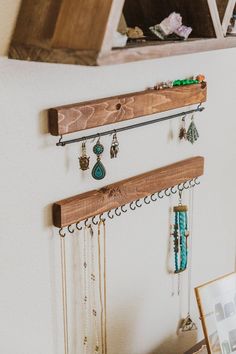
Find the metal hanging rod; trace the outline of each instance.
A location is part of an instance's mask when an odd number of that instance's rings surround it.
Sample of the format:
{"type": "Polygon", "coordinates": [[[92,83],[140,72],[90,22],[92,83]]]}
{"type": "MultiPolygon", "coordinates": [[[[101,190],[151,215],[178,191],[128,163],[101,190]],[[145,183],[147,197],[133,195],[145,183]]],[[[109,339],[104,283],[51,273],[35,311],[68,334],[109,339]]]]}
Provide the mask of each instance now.
{"type": "Polygon", "coordinates": [[[197,108],[179,113],[151,120],[127,126],[115,129],[108,130],[103,132],[89,135],[79,138],[77,138],[69,140],[62,141],[63,137],[64,136],[61,136],[58,143],[55,144],[58,146],[65,146],[68,144],[76,143],[79,142],[104,136],[109,135],[116,132],[117,133],[145,126],[172,119],[189,114],[191,114],[197,112],[201,112],[206,108],[201,106],[201,102],[197,107],[197,108]]]}
{"type": "MultiPolygon", "coordinates": [[[[159,199],[163,199],[165,197],[169,197],[176,194],[178,192],[181,196],[183,190],[187,190],[199,185],[198,177],[190,180],[172,187],[163,190],[152,194],[143,198],[135,200],[128,204],[120,206],[115,209],[106,212],[107,218],[105,218],[104,213],[100,214],[101,215],[96,215],[88,219],[80,221],[73,225],[68,225],[67,230],[69,234],[73,234],[76,229],[80,231],[83,229],[83,223],[85,227],[91,224],[96,226],[101,220],[105,221],[109,219],[113,219],[115,216],[118,217],[125,213],[129,210],[133,211],[137,208],[139,208],[146,204],[148,206],[151,202],[155,202],[159,199]],[[142,199],[144,200],[142,204],[142,199]]],[[[59,234],[62,238],[66,236],[66,228],[59,228],[59,234]]]]}

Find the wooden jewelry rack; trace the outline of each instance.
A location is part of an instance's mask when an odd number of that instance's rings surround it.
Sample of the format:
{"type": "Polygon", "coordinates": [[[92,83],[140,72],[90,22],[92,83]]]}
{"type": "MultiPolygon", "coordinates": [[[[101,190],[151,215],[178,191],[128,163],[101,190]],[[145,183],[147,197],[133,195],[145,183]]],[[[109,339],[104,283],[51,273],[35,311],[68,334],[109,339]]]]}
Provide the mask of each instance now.
{"type": "Polygon", "coordinates": [[[53,223],[55,227],[62,228],[68,226],[98,215],[109,212],[113,209],[117,210],[118,207],[124,208],[125,204],[131,203],[135,201],[137,207],[141,206],[138,201],[143,197],[146,204],[150,204],[150,199],[147,203],[146,199],[149,195],[152,201],[157,200],[154,194],[158,193],[156,197],[163,198],[164,195],[169,196],[178,190],[188,189],[198,183],[196,179],[204,173],[204,158],[199,156],[185,160],[133,177],[124,180],[104,187],[98,190],[94,190],[71,197],[57,202],[53,204],[53,223]],[[174,190],[174,186],[178,186],[178,188],[174,190]],[[165,193],[160,195],[161,190],[165,193]],[[185,184],[190,181],[188,185],[185,184]]]}
{"type": "MultiPolygon", "coordinates": [[[[196,104],[200,104],[206,101],[207,93],[207,86],[205,82],[197,84],[168,88],[160,90],[154,89],[149,89],[144,91],[96,100],[83,102],[49,109],[48,113],[49,119],[49,132],[55,136],[61,136],[72,133],[116,123],[167,111],[196,104]]],[[[178,116],[204,110],[202,108],[184,112],[175,115],[148,121],[144,121],[143,125],[151,124],[160,121],[174,118],[178,116]]],[[[57,145],[63,146],[68,143],[82,141],[85,137],[64,142],[60,140],[57,145]]],[[[110,130],[102,135],[110,134],[110,130]]]]}

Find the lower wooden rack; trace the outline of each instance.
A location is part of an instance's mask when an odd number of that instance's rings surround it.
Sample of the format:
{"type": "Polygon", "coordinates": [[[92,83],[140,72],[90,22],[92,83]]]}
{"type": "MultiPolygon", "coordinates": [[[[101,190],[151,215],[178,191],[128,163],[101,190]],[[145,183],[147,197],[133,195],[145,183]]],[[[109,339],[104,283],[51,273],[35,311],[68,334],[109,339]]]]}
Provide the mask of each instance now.
{"type": "MultiPolygon", "coordinates": [[[[122,207],[126,204],[130,203],[162,191],[187,182],[193,180],[204,174],[204,158],[200,156],[197,156],[150,171],[109,185],[98,190],[94,190],[71,197],[57,202],[53,204],[53,222],[54,226],[61,228],[95,216],[100,215],[105,212],[122,207]]],[[[187,188],[194,186],[190,184],[187,188]]]]}

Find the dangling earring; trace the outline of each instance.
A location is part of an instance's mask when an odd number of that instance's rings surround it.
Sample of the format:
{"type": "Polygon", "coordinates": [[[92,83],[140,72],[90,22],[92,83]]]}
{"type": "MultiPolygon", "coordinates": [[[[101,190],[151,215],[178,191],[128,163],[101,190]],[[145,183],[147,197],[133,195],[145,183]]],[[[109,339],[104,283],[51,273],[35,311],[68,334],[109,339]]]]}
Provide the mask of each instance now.
{"type": "Polygon", "coordinates": [[[112,139],[112,143],[110,149],[110,155],[111,159],[116,158],[117,158],[117,157],[119,150],[119,143],[117,138],[116,131],[113,135],[112,139]]]}
{"type": "Polygon", "coordinates": [[[182,119],[182,125],[180,129],[179,135],[179,139],[182,140],[182,139],[186,140],[187,138],[187,133],[186,129],[185,118],[186,117],[185,115],[182,119]]]}
{"type": "Polygon", "coordinates": [[[188,218],[187,214],[188,208],[186,205],[182,205],[182,192],[180,192],[179,195],[179,205],[174,207],[173,210],[175,215],[174,230],[173,234],[174,240],[175,267],[175,273],[179,273],[184,271],[187,267],[188,247],[187,243],[187,239],[189,235],[188,226],[188,218]]]}
{"type": "Polygon", "coordinates": [[[90,157],[87,156],[86,149],[86,141],[83,141],[82,144],[82,155],[79,157],[79,161],[80,169],[84,171],[88,169],[89,169],[89,163],[90,157]]]}
{"type": "Polygon", "coordinates": [[[100,143],[100,139],[99,137],[96,143],[93,148],[93,152],[97,155],[97,161],[92,170],[92,177],[97,180],[100,180],[104,178],[106,174],[106,171],[104,166],[101,161],[101,157],[100,157],[104,150],[104,146],[100,143]]]}
{"type": "Polygon", "coordinates": [[[198,140],[199,136],[199,135],[198,131],[194,122],[194,115],[192,115],[191,122],[187,132],[187,140],[193,144],[194,142],[198,140]]]}

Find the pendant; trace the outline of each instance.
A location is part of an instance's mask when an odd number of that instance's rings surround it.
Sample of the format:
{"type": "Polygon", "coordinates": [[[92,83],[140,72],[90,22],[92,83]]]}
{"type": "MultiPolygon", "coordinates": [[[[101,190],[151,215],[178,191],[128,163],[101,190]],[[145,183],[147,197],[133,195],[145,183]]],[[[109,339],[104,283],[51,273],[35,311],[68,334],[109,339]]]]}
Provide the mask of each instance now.
{"type": "Polygon", "coordinates": [[[115,132],[112,139],[112,143],[110,149],[110,155],[111,159],[116,158],[117,158],[117,157],[119,150],[119,144],[116,133],[115,132]]]}
{"type": "Polygon", "coordinates": [[[198,140],[199,136],[199,134],[193,119],[192,117],[192,120],[188,129],[187,134],[187,140],[193,144],[194,142],[198,140]]]}
{"type": "Polygon", "coordinates": [[[86,144],[84,141],[82,144],[82,154],[79,158],[79,161],[80,169],[84,171],[88,169],[89,169],[89,163],[90,157],[87,156],[86,149],[86,144]]]}
{"type": "Polygon", "coordinates": [[[102,164],[100,155],[102,154],[104,150],[104,146],[101,144],[99,138],[96,144],[95,144],[93,148],[93,152],[97,155],[97,161],[92,170],[92,177],[96,180],[101,180],[105,177],[106,173],[106,171],[104,165],[102,164]]]}

